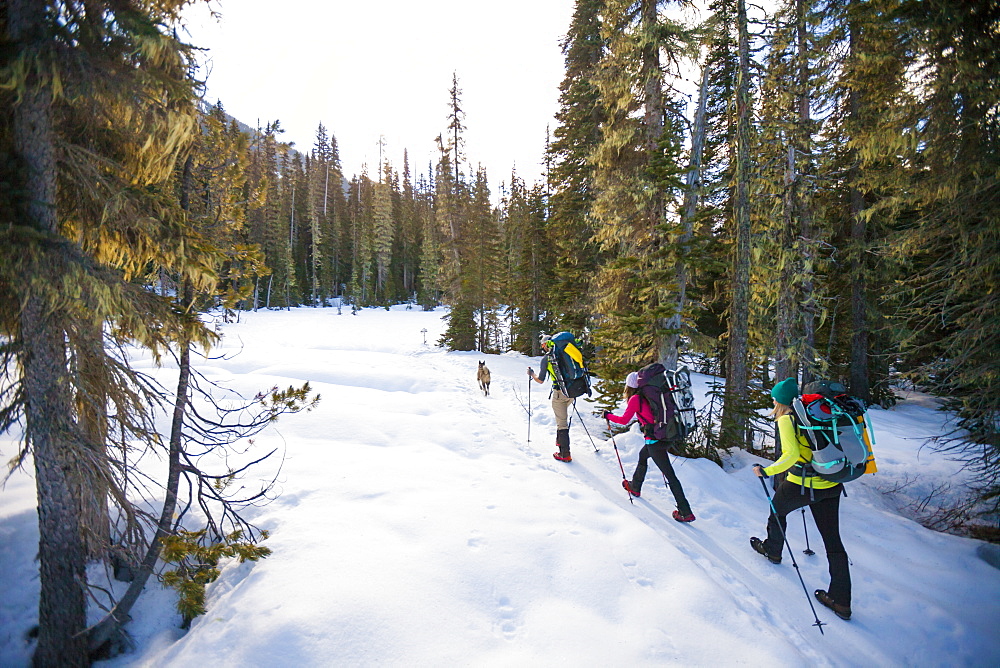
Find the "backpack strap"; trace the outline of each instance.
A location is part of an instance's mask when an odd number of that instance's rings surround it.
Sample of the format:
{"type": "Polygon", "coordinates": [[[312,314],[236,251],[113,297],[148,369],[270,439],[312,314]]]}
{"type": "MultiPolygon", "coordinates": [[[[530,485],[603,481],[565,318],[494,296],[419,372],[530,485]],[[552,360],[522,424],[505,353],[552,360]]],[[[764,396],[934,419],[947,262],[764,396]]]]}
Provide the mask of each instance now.
{"type": "MultiPolygon", "coordinates": [[[[788,473],[792,475],[796,475],[800,477],[800,493],[804,495],[807,488],[810,490],[810,499],[814,500],[814,485],[805,485],[806,479],[818,477],[816,472],[812,465],[811,461],[805,459],[800,453],[800,458],[789,468],[788,473]]],[[[796,439],[798,440],[804,437],[803,430],[811,428],[802,425],[799,416],[794,409],[790,415],[795,432],[796,439]]],[[[812,443],[811,434],[806,431],[805,435],[807,442],[812,443]]],[[[813,450],[810,444],[810,450],[813,450]]],[[[801,445],[799,445],[801,452],[801,445]]]]}

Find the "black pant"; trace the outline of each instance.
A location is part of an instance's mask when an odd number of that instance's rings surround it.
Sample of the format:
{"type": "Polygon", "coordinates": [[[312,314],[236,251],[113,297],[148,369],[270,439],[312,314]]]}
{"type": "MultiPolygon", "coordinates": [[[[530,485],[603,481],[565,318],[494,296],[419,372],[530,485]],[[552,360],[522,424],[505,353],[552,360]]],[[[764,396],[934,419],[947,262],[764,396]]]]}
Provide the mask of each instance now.
{"type": "Polygon", "coordinates": [[[839,534],[839,504],[843,489],[842,484],[826,489],[810,489],[786,480],[778,488],[773,497],[774,510],[769,517],[767,525],[767,538],[764,542],[765,551],[770,555],[780,556],[783,548],[782,532],[787,527],[786,516],[793,511],[808,505],[825,546],[828,562],[830,581],[828,592],[836,603],[847,606],[851,605],[851,584],[848,557],[839,534]]]}
{"type": "Polygon", "coordinates": [[[670,445],[669,441],[657,441],[653,443],[647,443],[640,451],[637,465],[631,483],[633,490],[640,491],[648,468],[648,459],[652,458],[665,477],[671,492],[674,497],[678,511],[683,515],[692,515],[690,506],[686,498],[681,484],[671,464],[668,449],[670,445]]]}

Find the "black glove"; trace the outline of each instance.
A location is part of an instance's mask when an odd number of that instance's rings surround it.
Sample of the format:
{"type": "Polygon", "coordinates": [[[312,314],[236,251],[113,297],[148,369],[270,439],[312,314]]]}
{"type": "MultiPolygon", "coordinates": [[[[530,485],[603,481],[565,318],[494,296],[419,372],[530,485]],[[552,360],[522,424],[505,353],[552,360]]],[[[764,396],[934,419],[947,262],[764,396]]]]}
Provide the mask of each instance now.
{"type": "Polygon", "coordinates": [[[603,414],[603,418],[607,421],[609,421],[609,417],[611,414],[611,412],[609,411],[605,411],[603,414]]]}

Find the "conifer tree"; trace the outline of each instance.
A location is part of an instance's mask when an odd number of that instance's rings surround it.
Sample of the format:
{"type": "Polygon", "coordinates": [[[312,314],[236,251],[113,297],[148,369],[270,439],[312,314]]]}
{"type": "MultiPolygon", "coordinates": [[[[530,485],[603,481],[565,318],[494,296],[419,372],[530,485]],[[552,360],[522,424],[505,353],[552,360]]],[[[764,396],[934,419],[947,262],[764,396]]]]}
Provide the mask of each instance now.
{"type": "Polygon", "coordinates": [[[601,30],[608,47],[597,78],[604,114],[601,142],[593,154],[597,195],[592,210],[599,225],[595,239],[613,259],[603,264],[595,281],[600,297],[595,307],[601,318],[595,342],[603,348],[598,367],[606,378],[620,378],[625,371],[665,355],[666,320],[678,311],[677,299],[667,278],[678,254],[676,212],[672,210],[675,197],[682,189],[680,106],[664,97],[665,81],[661,57],[668,58],[674,71],[691,43],[680,25],[669,21],[658,12],[663,3],[656,0],[609,0],[601,30]]]}
{"type": "Polygon", "coordinates": [[[704,148],[707,129],[707,112],[709,69],[706,63],[703,69],[696,110],[693,121],[688,167],[685,179],[683,201],[680,216],[677,257],[674,270],[674,279],[676,283],[677,307],[674,313],[667,318],[664,324],[666,334],[661,347],[663,362],[668,369],[677,369],[679,362],[679,346],[684,324],[683,316],[688,304],[688,289],[696,265],[694,248],[696,243],[695,226],[699,204],[702,193],[704,148]]]}
{"type": "Polygon", "coordinates": [[[359,177],[355,177],[350,186],[348,207],[352,234],[352,276],[349,291],[351,300],[355,309],[374,304],[376,299],[373,280],[374,244],[374,210],[375,186],[367,175],[367,168],[363,166],[362,173],[359,177]]]}
{"type": "Polygon", "coordinates": [[[469,250],[471,254],[469,287],[470,291],[470,300],[477,316],[477,336],[476,349],[485,352],[497,352],[499,337],[499,321],[497,313],[501,298],[501,261],[502,254],[500,232],[496,213],[492,208],[487,176],[484,168],[480,165],[472,186],[471,200],[469,204],[469,230],[471,241],[469,250]]]}
{"type": "Polygon", "coordinates": [[[309,251],[310,287],[310,302],[315,306],[325,303],[324,285],[328,283],[328,276],[323,266],[330,263],[324,256],[324,251],[330,244],[324,240],[325,231],[329,229],[329,175],[331,159],[331,151],[326,133],[326,129],[321,122],[317,129],[315,142],[312,151],[307,172],[309,196],[309,218],[310,222],[309,251]]]}
{"type": "Polygon", "coordinates": [[[325,210],[327,225],[323,242],[327,244],[325,254],[329,259],[328,267],[331,295],[340,295],[347,276],[351,273],[350,256],[350,237],[346,220],[347,203],[345,191],[345,182],[336,139],[331,133],[329,141],[330,162],[328,171],[330,176],[324,176],[325,210]]]}
{"type": "Polygon", "coordinates": [[[694,327],[698,334],[692,341],[696,350],[704,354],[706,362],[703,370],[725,375],[713,360],[725,359],[727,340],[725,336],[727,313],[731,287],[726,280],[728,273],[727,261],[732,244],[732,186],[734,158],[732,135],[736,125],[734,100],[738,62],[736,14],[733,0],[716,0],[709,5],[711,15],[705,26],[705,68],[707,75],[704,152],[700,172],[701,178],[700,199],[702,203],[695,229],[702,241],[698,251],[703,260],[695,269],[692,279],[690,298],[701,305],[700,311],[693,316],[694,327]]]}
{"type": "Polygon", "coordinates": [[[407,300],[412,300],[417,292],[420,252],[422,237],[422,220],[421,213],[423,206],[416,188],[413,182],[409,160],[408,151],[404,150],[404,160],[400,198],[400,223],[399,236],[402,291],[407,300]]]}
{"type": "Polygon", "coordinates": [[[907,371],[925,387],[947,398],[945,406],[958,412],[958,427],[967,430],[953,447],[979,475],[982,495],[996,512],[1000,495],[1000,451],[997,428],[1000,411],[996,341],[1000,312],[994,287],[998,282],[998,194],[1000,190],[1000,123],[997,113],[1000,54],[995,47],[1000,11],[995,2],[935,0],[901,6],[891,17],[912,49],[910,96],[897,100],[889,118],[903,120],[872,129],[858,145],[863,172],[869,164],[893,163],[899,155],[906,170],[867,172],[869,186],[886,195],[863,212],[868,220],[891,213],[895,218],[896,233],[888,240],[895,257],[904,262],[900,294],[905,327],[901,343],[907,371]]]}
{"type": "Polygon", "coordinates": [[[521,178],[512,173],[509,192],[504,203],[504,233],[507,256],[506,302],[510,311],[512,348],[528,355],[537,356],[541,354],[539,335],[554,326],[563,324],[548,318],[549,306],[547,299],[552,281],[552,273],[555,262],[553,246],[549,243],[546,224],[544,192],[539,184],[529,189],[521,178]]]}
{"type": "Polygon", "coordinates": [[[250,241],[245,204],[249,162],[249,138],[241,132],[234,121],[229,121],[221,101],[201,115],[202,132],[194,148],[192,168],[192,190],[189,196],[188,219],[222,256],[217,270],[218,278],[214,298],[229,312],[249,298],[259,276],[268,273],[260,246],[250,241]]]}
{"type": "Polygon", "coordinates": [[[445,298],[451,309],[447,317],[448,326],[441,342],[454,350],[473,350],[476,346],[475,304],[471,292],[471,275],[474,268],[474,248],[469,228],[469,188],[462,175],[464,114],[461,104],[461,91],[458,87],[457,75],[453,74],[453,83],[449,92],[448,143],[438,136],[439,161],[435,170],[435,216],[442,232],[444,260],[439,279],[445,298]]]}
{"type": "Polygon", "coordinates": [[[748,22],[744,0],[736,0],[736,26],[738,33],[738,64],[735,97],[736,112],[733,216],[735,232],[735,246],[733,250],[731,279],[732,289],[728,330],[728,345],[726,363],[725,400],[722,418],[720,444],[722,448],[747,447],[749,393],[748,382],[748,342],[750,249],[751,240],[750,185],[754,170],[750,152],[752,117],[750,52],[748,22]]]}
{"type": "Polygon", "coordinates": [[[826,188],[818,205],[828,212],[829,242],[836,257],[827,275],[833,301],[825,338],[831,375],[845,381],[853,395],[888,406],[895,398],[889,386],[889,367],[898,352],[887,314],[897,311],[894,294],[881,288],[899,278],[900,265],[887,254],[877,251],[894,225],[892,217],[883,214],[869,215],[867,209],[881,199],[882,194],[867,184],[885,180],[886,175],[895,180],[909,171],[898,157],[862,163],[860,147],[869,142],[871,133],[886,134],[891,126],[897,135],[903,132],[899,110],[907,107],[906,63],[911,59],[907,39],[887,17],[896,3],[830,2],[824,11],[832,28],[821,51],[843,55],[830,61],[838,74],[820,94],[833,111],[825,125],[823,177],[833,186],[826,188]]]}
{"type": "MultiPolygon", "coordinates": [[[[0,406],[0,428],[6,429],[23,414],[27,444],[33,454],[39,506],[40,602],[36,665],[76,666],[89,664],[85,611],[86,572],[80,509],[98,501],[116,478],[107,443],[92,442],[112,432],[93,412],[115,407],[108,415],[122,439],[150,440],[152,392],[144,392],[137,374],[107,353],[101,333],[120,344],[130,340],[159,350],[181,325],[161,299],[130,281],[158,262],[198,281],[208,278],[197,249],[181,242],[188,232],[170,216],[169,196],[163,187],[178,155],[195,133],[194,83],[189,76],[189,51],[172,36],[181,3],[90,3],[57,9],[44,3],[13,0],[4,6],[3,39],[11,48],[0,65],[0,103],[4,180],[15,184],[0,210],[4,225],[0,285],[4,286],[3,325],[13,343],[0,349],[5,377],[4,405],[0,406]],[[72,372],[87,368],[85,379],[72,372]]],[[[191,333],[204,337],[204,329],[196,325],[191,333]]]]}
{"type": "Polygon", "coordinates": [[[373,209],[372,213],[373,225],[373,248],[376,267],[376,278],[375,289],[377,294],[381,296],[382,303],[388,304],[391,296],[389,271],[392,258],[393,242],[396,230],[396,226],[393,214],[392,200],[391,167],[387,160],[381,168],[381,177],[379,183],[374,184],[373,209]]]}
{"type": "Polygon", "coordinates": [[[434,202],[435,187],[431,179],[418,189],[420,196],[417,200],[417,216],[422,229],[419,266],[420,276],[420,302],[424,310],[431,310],[440,303],[442,279],[440,271],[443,262],[442,247],[442,233],[436,217],[434,202]]]}
{"type": "Polygon", "coordinates": [[[290,209],[282,206],[282,190],[281,171],[287,146],[278,141],[277,136],[284,132],[278,120],[266,125],[262,133],[258,133],[260,140],[250,172],[252,180],[249,186],[252,197],[248,199],[252,238],[260,243],[264,252],[266,265],[271,271],[265,287],[261,289],[260,301],[268,308],[284,302],[282,298],[292,278],[290,268],[290,209]]]}
{"type": "Polygon", "coordinates": [[[562,46],[565,62],[565,74],[560,86],[559,109],[556,114],[557,126],[547,153],[553,162],[548,185],[551,192],[549,199],[548,243],[554,250],[553,282],[547,291],[556,318],[562,327],[580,334],[591,324],[593,312],[590,284],[599,264],[598,246],[593,240],[594,231],[591,213],[594,197],[594,166],[590,158],[600,141],[604,113],[595,79],[604,51],[604,40],[601,35],[601,16],[606,0],[576,0],[572,21],[562,46]]]}

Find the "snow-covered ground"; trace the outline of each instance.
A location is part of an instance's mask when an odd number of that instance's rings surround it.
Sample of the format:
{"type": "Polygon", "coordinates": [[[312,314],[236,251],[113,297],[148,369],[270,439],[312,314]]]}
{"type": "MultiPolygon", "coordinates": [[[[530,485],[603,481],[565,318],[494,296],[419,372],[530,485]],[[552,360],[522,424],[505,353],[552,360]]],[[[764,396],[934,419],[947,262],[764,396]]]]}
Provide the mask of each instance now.
{"type": "MultiPolygon", "coordinates": [[[[446,352],[433,345],[444,328],[443,313],[398,308],[338,314],[333,308],[243,314],[241,323],[224,325],[223,356],[199,363],[206,376],[249,397],[266,388],[310,381],[323,398],[316,411],[287,417],[256,439],[256,448],[281,447],[285,455],[278,500],[250,512],[252,521],[271,532],[272,556],[256,563],[228,563],[208,592],[208,612],[182,633],[172,592],[152,581],[132,616],[135,652],[103,664],[110,666],[642,666],[669,665],[1000,666],[1000,572],[977,557],[978,541],[933,532],[900,515],[884,491],[910,478],[913,494],[946,481],[962,481],[958,465],[921,446],[927,437],[943,432],[943,416],[916,396],[889,410],[872,410],[880,473],[850,484],[841,512],[842,534],[852,561],[854,619],[844,622],[816,603],[816,613],[825,624],[821,634],[790,558],[775,566],[749,548],[748,537],[763,534],[768,504],[749,466],[758,459],[739,452],[722,468],[703,460],[674,460],[698,521],[688,525],[672,521],[673,499],[652,463],[642,498],[629,503],[612,443],[584,402],[578,406],[598,451],[576,417],[571,432],[574,461],[567,464],[553,460],[554,423],[544,386],[532,384],[529,440],[527,366],[538,362],[523,356],[446,352]],[[476,387],[477,361],[486,359],[494,378],[487,398],[476,387]]],[[[31,651],[23,636],[37,619],[37,543],[33,479],[18,471],[0,493],[0,666],[26,666],[31,651]]],[[[808,591],[828,585],[825,555],[810,517],[807,534],[816,556],[806,556],[802,520],[791,515],[788,535],[808,591]]],[[[627,474],[633,469],[642,438],[635,429],[615,439],[627,474]]],[[[2,437],[0,455],[7,460],[15,453],[12,438],[2,437]]],[[[709,379],[695,375],[695,395],[702,399],[709,379]]],[[[176,370],[154,371],[168,387],[176,370]]]]}

